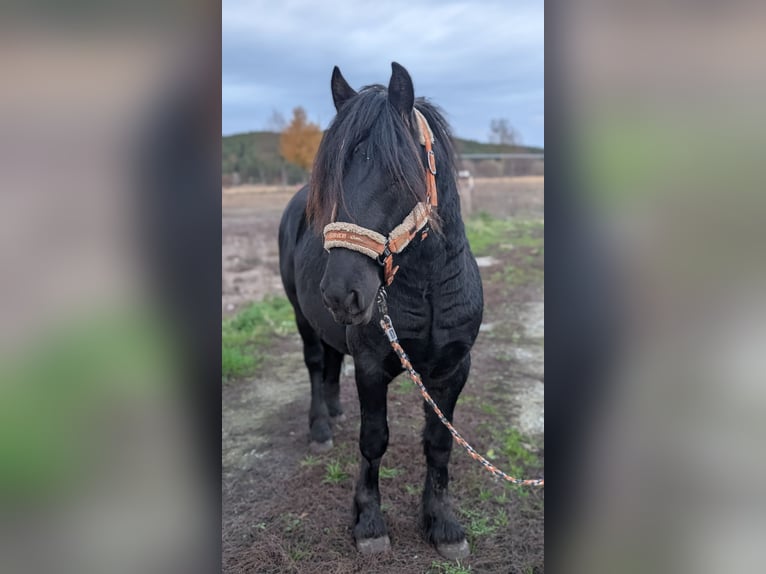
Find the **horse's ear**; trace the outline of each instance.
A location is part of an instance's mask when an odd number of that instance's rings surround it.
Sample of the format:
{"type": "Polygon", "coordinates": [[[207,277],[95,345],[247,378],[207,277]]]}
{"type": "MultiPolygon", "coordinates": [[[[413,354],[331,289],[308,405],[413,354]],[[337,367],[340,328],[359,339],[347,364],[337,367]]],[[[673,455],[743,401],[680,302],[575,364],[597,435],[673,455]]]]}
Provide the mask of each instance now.
{"type": "Polygon", "coordinates": [[[390,104],[406,118],[412,111],[414,104],[414,90],[412,80],[409,74],[405,68],[396,62],[392,62],[392,74],[388,88],[388,96],[390,104]]]}
{"type": "Polygon", "coordinates": [[[331,81],[331,91],[336,111],[339,111],[343,104],[349,99],[358,93],[350,86],[342,75],[339,68],[336,65],[333,70],[331,81]]]}

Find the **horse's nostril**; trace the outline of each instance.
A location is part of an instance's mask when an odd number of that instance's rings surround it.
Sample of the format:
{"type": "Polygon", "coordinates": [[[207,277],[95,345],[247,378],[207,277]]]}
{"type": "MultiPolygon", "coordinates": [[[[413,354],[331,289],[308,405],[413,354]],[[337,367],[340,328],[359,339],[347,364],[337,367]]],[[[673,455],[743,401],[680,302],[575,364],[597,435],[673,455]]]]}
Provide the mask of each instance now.
{"type": "Polygon", "coordinates": [[[357,290],[351,290],[349,294],[346,297],[344,303],[346,309],[354,314],[360,310],[359,299],[359,294],[357,290]]]}
{"type": "Polygon", "coordinates": [[[323,289],[321,295],[321,296],[325,306],[329,308],[335,308],[337,305],[337,299],[331,296],[328,296],[327,291],[326,293],[323,289]]]}

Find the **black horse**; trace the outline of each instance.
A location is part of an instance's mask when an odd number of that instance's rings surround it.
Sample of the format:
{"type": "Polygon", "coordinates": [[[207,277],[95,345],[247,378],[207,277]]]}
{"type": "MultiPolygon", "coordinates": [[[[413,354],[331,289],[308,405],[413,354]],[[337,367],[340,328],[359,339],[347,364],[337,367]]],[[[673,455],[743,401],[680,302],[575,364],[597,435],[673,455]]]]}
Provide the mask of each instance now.
{"type": "MultiPolygon", "coordinates": [[[[377,320],[376,295],[392,271],[354,247],[325,249],[322,233],[328,223],[347,224],[386,236],[399,225],[417,204],[428,200],[429,150],[420,144],[431,135],[439,206],[429,211],[427,229],[410,229],[411,243],[391,257],[399,269],[387,290],[390,316],[404,347],[432,397],[450,421],[470,368],[470,352],[482,320],[483,292],[477,265],[468,245],[460,212],[455,160],[449,127],[436,107],[423,98],[415,99],[412,81],[406,69],[394,62],[388,88],[377,84],[353,91],[336,66],[331,77],[331,90],[337,114],[324,135],[314,165],[310,185],[300,190],[287,206],[279,228],[280,270],[286,293],[293,306],[311,382],[310,434],[313,447],[321,450],[332,447],[331,418],[343,415],[339,397],[339,375],[344,355],[352,354],[361,412],[360,450],[361,466],[354,499],[355,522],[353,532],[360,553],[379,552],[390,547],[386,527],[380,508],[379,467],[388,443],[387,384],[403,370],[377,320]],[[425,118],[428,132],[418,124],[425,118]]],[[[427,467],[422,503],[424,536],[449,559],[469,554],[464,531],[454,516],[448,496],[448,464],[452,447],[452,436],[424,402],[426,422],[422,438],[427,467]]]]}

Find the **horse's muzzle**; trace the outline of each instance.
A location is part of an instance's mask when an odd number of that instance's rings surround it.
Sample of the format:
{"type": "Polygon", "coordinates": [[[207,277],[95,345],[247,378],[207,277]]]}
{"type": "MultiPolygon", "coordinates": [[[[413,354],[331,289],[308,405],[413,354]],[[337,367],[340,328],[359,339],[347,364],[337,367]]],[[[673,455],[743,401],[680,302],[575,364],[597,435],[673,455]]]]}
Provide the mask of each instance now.
{"type": "Polygon", "coordinates": [[[368,303],[358,290],[352,288],[350,291],[340,288],[337,284],[329,286],[320,286],[323,303],[330,312],[337,323],[345,325],[355,325],[366,324],[371,320],[374,305],[372,300],[368,303]]]}
{"type": "Polygon", "coordinates": [[[329,310],[335,321],[337,323],[348,326],[357,325],[363,325],[367,324],[371,321],[374,310],[374,305],[370,305],[366,310],[356,314],[352,314],[342,311],[337,312],[330,309],[329,310]]]}

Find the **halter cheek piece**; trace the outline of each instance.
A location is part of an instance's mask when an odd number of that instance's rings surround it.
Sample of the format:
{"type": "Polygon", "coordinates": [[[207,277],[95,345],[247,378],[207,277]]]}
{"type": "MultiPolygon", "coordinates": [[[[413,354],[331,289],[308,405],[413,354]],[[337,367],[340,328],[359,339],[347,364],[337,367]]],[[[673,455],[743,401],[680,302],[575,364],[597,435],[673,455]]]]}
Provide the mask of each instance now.
{"type": "Polygon", "coordinates": [[[422,229],[421,239],[425,239],[428,231],[427,226],[432,210],[437,206],[436,165],[432,145],[434,141],[433,134],[424,116],[418,110],[414,109],[419,131],[419,140],[426,150],[428,167],[426,171],[427,202],[418,202],[402,222],[391,231],[387,237],[375,231],[348,222],[335,222],[327,224],[323,230],[324,240],[324,248],[327,250],[340,247],[356,251],[376,260],[384,269],[385,284],[390,285],[399,267],[393,265],[393,255],[401,253],[422,229]]]}

